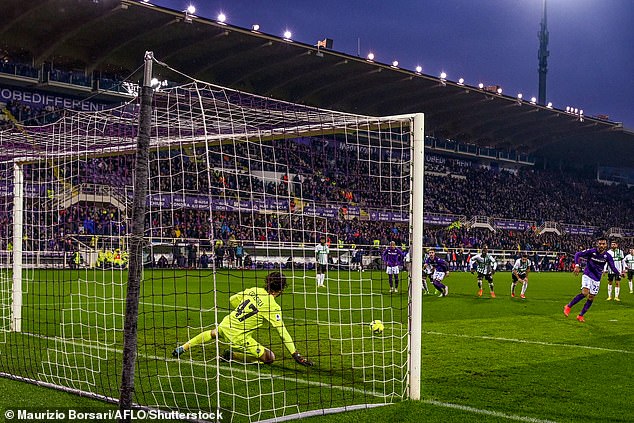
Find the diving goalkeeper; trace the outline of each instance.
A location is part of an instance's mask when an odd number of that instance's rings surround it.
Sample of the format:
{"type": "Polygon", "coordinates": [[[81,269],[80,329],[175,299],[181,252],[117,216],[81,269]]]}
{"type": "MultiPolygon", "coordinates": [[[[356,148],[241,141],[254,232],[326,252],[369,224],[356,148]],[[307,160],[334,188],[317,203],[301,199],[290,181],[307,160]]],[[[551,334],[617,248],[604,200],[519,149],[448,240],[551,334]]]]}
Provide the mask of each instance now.
{"type": "Polygon", "coordinates": [[[304,366],[313,366],[312,362],[302,356],[296,349],[293,341],[282,320],[281,309],[275,300],[281,294],[286,285],[286,277],[279,272],[272,272],[267,275],[265,288],[249,288],[232,296],[229,301],[233,311],[223,319],[216,329],[212,329],[201,333],[182,345],[173,350],[172,357],[178,357],[193,346],[218,338],[222,341],[229,344],[234,351],[228,350],[223,353],[223,359],[228,360],[235,359],[235,350],[244,355],[246,360],[255,359],[267,364],[273,363],[276,355],[270,350],[264,347],[252,337],[252,332],[263,325],[266,319],[272,327],[276,328],[285,346],[296,362],[304,366]]]}

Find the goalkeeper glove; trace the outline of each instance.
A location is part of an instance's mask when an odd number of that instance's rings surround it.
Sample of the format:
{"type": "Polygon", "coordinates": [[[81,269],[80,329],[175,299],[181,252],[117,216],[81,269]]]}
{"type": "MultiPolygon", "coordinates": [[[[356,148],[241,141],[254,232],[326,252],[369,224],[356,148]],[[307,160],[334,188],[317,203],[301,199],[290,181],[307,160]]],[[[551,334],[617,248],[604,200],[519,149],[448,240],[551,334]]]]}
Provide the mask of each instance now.
{"type": "Polygon", "coordinates": [[[297,363],[304,366],[308,367],[312,367],[313,366],[313,362],[304,357],[302,357],[300,353],[296,351],[296,352],[292,354],[292,356],[297,363]]]}

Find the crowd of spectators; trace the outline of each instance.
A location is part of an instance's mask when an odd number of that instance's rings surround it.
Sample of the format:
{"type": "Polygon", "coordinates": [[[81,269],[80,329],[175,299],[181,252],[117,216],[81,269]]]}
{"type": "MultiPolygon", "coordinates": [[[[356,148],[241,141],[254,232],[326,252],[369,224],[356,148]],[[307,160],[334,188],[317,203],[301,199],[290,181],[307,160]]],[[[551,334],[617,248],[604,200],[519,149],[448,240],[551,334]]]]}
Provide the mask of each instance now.
{"type": "MultiPolygon", "coordinates": [[[[263,143],[247,142],[174,147],[155,150],[150,154],[150,192],[252,201],[273,196],[291,201],[289,209],[278,211],[225,211],[179,207],[151,207],[147,215],[148,236],[163,239],[232,239],[260,242],[316,243],[320,234],[327,234],[334,245],[384,245],[391,241],[403,246],[409,244],[409,229],[407,223],[347,216],[343,213],[329,218],[301,213],[305,205],[334,205],[342,210],[354,206],[365,210],[407,212],[409,199],[409,167],[401,165],[398,158],[406,152],[379,148],[372,149],[348,148],[341,139],[302,138],[295,140],[280,140],[263,143]]],[[[425,213],[496,217],[534,221],[537,225],[544,221],[555,221],[603,228],[629,226],[628,212],[634,208],[634,190],[623,186],[607,186],[584,176],[526,167],[510,170],[481,165],[475,162],[444,157],[426,164],[425,213]]],[[[25,180],[39,185],[43,200],[28,204],[34,212],[28,215],[24,233],[31,241],[27,248],[61,248],[68,235],[122,237],[129,231],[123,210],[110,203],[94,203],[78,202],[54,212],[48,209],[61,186],[108,185],[116,189],[123,205],[130,202],[125,188],[132,186],[134,157],[130,155],[115,155],[66,161],[54,165],[44,162],[25,165],[25,180]]],[[[487,244],[491,249],[557,251],[575,251],[591,244],[591,237],[548,233],[539,234],[534,227],[523,230],[495,230],[456,227],[426,226],[424,233],[424,245],[448,249],[476,249],[487,244]]],[[[8,223],[10,204],[0,218],[8,223]]]]}
{"type": "Polygon", "coordinates": [[[475,166],[453,168],[441,176],[435,173],[426,176],[425,197],[430,209],[440,212],[470,216],[489,216],[536,221],[538,224],[545,221],[552,221],[591,226],[612,227],[624,227],[630,223],[629,215],[634,206],[634,189],[621,185],[607,185],[600,183],[594,179],[557,171],[539,170],[528,168],[520,168],[514,172],[475,166]]]}
{"type": "Polygon", "coordinates": [[[51,105],[37,107],[15,100],[13,100],[6,103],[0,102],[0,130],[11,128],[17,123],[21,125],[45,125],[57,121],[61,116],[62,110],[51,105]]]}

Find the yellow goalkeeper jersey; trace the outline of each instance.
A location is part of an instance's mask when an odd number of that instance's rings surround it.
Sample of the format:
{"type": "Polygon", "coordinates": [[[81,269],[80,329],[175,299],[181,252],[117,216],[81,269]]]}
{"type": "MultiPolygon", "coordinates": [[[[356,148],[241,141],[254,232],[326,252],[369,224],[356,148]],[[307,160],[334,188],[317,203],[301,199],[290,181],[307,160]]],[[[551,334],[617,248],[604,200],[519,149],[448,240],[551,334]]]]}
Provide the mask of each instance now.
{"type": "Polygon", "coordinates": [[[291,337],[284,325],[282,318],[281,309],[273,296],[268,293],[265,289],[253,287],[233,295],[230,299],[231,306],[234,310],[220,322],[219,328],[223,335],[232,340],[240,339],[263,325],[266,320],[270,325],[276,328],[285,346],[291,354],[296,351],[295,346],[291,337]]]}

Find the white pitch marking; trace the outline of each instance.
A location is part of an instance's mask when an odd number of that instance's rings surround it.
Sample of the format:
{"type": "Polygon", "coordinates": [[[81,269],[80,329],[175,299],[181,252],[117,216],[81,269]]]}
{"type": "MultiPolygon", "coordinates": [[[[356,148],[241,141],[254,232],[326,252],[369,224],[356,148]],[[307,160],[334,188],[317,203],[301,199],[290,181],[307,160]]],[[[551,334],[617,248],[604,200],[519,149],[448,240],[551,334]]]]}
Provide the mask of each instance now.
{"type": "MultiPolygon", "coordinates": [[[[432,405],[456,409],[473,413],[493,416],[521,422],[534,423],[557,423],[549,420],[544,420],[530,417],[513,415],[495,411],[486,410],[458,404],[446,403],[434,400],[422,400],[422,402],[432,405]]],[[[301,383],[312,386],[317,386],[325,388],[332,388],[340,390],[362,394],[368,394],[380,398],[386,398],[385,394],[375,392],[352,387],[331,385],[320,382],[282,376],[272,375],[264,375],[275,379],[301,383]]],[[[60,341],[71,345],[84,346],[84,344],[80,342],[55,337],[55,338],[29,333],[22,334],[43,339],[60,341]]],[[[138,354],[138,356],[153,360],[162,361],[179,362],[183,360],[144,354],[138,354]]],[[[246,369],[236,368],[232,368],[231,371],[236,371],[255,376],[262,376],[261,372],[246,369]]],[[[210,364],[193,361],[188,361],[184,363],[194,366],[203,367],[218,367],[214,364],[210,364]]],[[[123,353],[120,350],[110,347],[91,345],[91,348],[96,348],[117,353],[123,353]]]]}
{"type": "MultiPolygon", "coordinates": [[[[302,383],[307,385],[338,389],[344,391],[355,392],[360,394],[369,395],[379,398],[384,398],[388,395],[381,393],[352,387],[340,386],[314,381],[306,380],[299,378],[276,375],[264,375],[260,372],[252,370],[244,369],[237,367],[232,367],[231,370],[241,372],[248,375],[259,376],[281,380],[302,383]]],[[[218,366],[214,363],[208,363],[195,361],[191,360],[187,361],[179,359],[137,353],[138,357],[142,357],[147,359],[159,361],[166,361],[206,368],[206,367],[217,368],[218,366]]],[[[71,345],[83,347],[87,345],[83,343],[58,337],[51,337],[29,333],[21,333],[24,335],[42,339],[56,341],[71,345]]],[[[93,349],[99,349],[105,351],[123,354],[121,350],[110,347],[98,345],[88,345],[93,349]]]]}
{"type": "Polygon", "coordinates": [[[547,346],[576,348],[601,351],[622,353],[629,354],[634,354],[633,351],[590,346],[547,342],[541,341],[535,341],[519,339],[488,336],[481,336],[445,333],[430,331],[423,331],[424,334],[455,337],[470,339],[478,339],[509,342],[547,346]]]}
{"type": "Polygon", "coordinates": [[[503,418],[511,420],[524,422],[531,423],[557,423],[554,421],[541,419],[530,417],[507,414],[502,412],[480,409],[468,406],[460,405],[461,404],[446,403],[434,400],[422,400],[422,402],[433,405],[450,408],[457,409],[463,411],[471,412],[476,414],[480,414],[503,418]]]}

